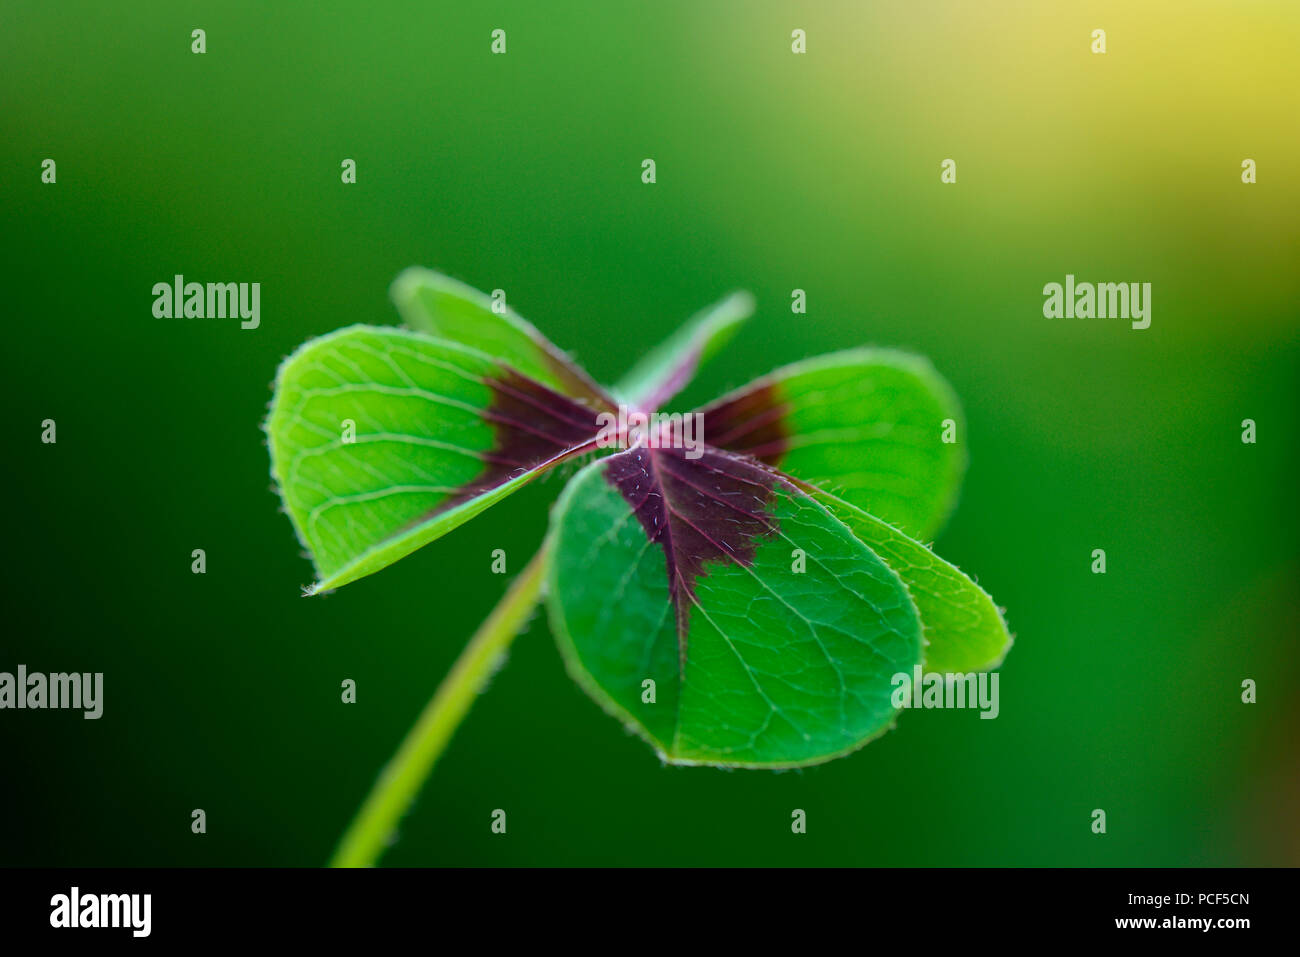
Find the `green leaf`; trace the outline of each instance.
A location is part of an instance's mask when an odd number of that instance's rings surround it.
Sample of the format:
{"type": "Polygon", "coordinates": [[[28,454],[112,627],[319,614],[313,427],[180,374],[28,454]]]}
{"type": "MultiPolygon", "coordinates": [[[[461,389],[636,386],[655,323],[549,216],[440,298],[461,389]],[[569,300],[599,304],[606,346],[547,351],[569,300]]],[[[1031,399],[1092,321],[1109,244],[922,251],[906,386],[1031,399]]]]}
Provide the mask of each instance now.
{"type": "Polygon", "coordinates": [[[961,409],[952,390],[925,359],[889,350],[864,349],[835,353],[783,367],[704,408],[704,440],[714,446],[747,453],[836,495],[917,538],[929,541],[939,529],[954,506],[966,462],[961,409]],[[956,443],[942,442],[945,419],[955,423],[956,443]]]}
{"type": "Polygon", "coordinates": [[[818,502],[774,472],[747,458],[706,448],[696,461],[679,450],[636,448],[591,463],[572,480],[553,511],[548,601],[552,627],[571,674],[602,706],[635,729],[670,763],[777,768],[818,763],[852,751],[887,729],[895,718],[891,679],[921,663],[921,634],[917,612],[900,578],[818,502]],[[654,702],[646,700],[653,681],[654,702]]]}
{"type": "Polygon", "coordinates": [[[927,672],[966,673],[996,668],[1002,661],[1013,641],[999,610],[989,595],[969,577],[925,546],[862,510],[833,496],[818,492],[816,497],[903,580],[919,613],[925,642],[924,663],[927,672]]]}
{"type": "Polygon", "coordinates": [[[625,375],[614,391],[637,409],[657,410],[689,383],[699,368],[721,349],[745,320],[753,313],[754,298],[746,292],[736,292],[690,319],[671,336],[650,352],[625,375]]]}
{"type": "Polygon", "coordinates": [[[267,426],[274,478],[299,537],[311,554],[319,579],[312,592],[335,588],[380,569],[461,524],[564,459],[592,447],[597,412],[523,376],[504,363],[463,346],[398,329],[353,326],[307,343],[281,365],[267,426]]]}
{"type": "Polygon", "coordinates": [[[565,395],[582,400],[609,403],[609,397],[584,371],[528,322],[509,309],[498,305],[497,310],[491,297],[465,284],[437,272],[413,266],[404,271],[392,284],[390,294],[404,322],[412,329],[442,340],[458,343],[494,357],[525,375],[565,395]]]}

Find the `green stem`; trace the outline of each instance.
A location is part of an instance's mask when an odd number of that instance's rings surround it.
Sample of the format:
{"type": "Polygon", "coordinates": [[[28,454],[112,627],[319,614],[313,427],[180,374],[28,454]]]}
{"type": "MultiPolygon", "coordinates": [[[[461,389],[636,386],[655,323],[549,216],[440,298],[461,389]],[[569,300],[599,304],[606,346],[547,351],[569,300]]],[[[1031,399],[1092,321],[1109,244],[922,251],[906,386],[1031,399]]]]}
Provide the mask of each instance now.
{"type": "Polygon", "coordinates": [[[493,672],[498,661],[526,621],[538,601],[545,572],[547,548],[545,543],[506,591],[505,595],[477,630],[379,778],[342,839],[330,863],[335,867],[373,867],[388,845],[390,836],[418,793],[450,739],[493,672]]]}

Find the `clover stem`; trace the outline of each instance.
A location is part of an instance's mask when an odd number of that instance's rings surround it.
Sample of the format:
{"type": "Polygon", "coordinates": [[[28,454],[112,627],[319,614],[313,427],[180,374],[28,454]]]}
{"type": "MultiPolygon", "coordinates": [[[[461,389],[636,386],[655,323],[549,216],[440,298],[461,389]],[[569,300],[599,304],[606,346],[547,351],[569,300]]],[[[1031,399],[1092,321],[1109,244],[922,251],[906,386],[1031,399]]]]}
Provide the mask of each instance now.
{"type": "Polygon", "coordinates": [[[474,634],[380,776],[342,838],[329,865],[336,867],[369,867],[377,863],[403,815],[408,810],[461,721],[493,673],[503,653],[526,622],[539,599],[546,568],[547,546],[543,545],[508,588],[503,597],[474,634]]]}

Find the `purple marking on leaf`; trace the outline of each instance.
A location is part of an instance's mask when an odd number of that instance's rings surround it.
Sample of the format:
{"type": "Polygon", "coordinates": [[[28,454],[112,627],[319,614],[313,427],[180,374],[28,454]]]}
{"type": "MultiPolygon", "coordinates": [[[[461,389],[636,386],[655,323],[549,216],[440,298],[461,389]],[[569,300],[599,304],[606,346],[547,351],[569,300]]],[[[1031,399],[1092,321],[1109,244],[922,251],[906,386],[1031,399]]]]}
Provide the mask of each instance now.
{"type": "Polygon", "coordinates": [[[786,420],[789,408],[780,397],[777,384],[769,383],[751,388],[702,410],[703,420],[702,432],[710,445],[731,451],[753,456],[772,466],[778,465],[789,447],[789,433],[786,420]]]}
{"type": "Polygon", "coordinates": [[[594,448],[598,431],[597,414],[607,409],[592,409],[504,366],[500,374],[485,380],[492,393],[492,400],[483,417],[492,427],[495,438],[491,451],[479,454],[486,466],[481,474],[407,526],[412,527],[491,490],[526,472],[554,464],[594,448]]]}
{"type": "Polygon", "coordinates": [[[776,521],[768,511],[780,477],[751,459],[706,447],[698,459],[687,458],[683,449],[637,447],[606,459],[604,477],[628,502],[648,538],[662,547],[666,556],[670,598],[673,602],[679,643],[680,664],[684,667],[689,612],[697,580],[707,574],[706,563],[728,560],[744,566],[752,565],[758,541],[777,534],[776,521]]]}

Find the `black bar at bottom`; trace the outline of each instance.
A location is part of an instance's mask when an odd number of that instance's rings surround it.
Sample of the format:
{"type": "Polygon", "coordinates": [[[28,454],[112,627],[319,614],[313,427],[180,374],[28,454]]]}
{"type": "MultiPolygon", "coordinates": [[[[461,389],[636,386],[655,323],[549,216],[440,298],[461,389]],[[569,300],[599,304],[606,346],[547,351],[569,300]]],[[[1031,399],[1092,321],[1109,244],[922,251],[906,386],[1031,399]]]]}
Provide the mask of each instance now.
{"type": "Polygon", "coordinates": [[[505,870],[41,869],[0,871],[0,941],[73,942],[81,946],[118,941],[221,944],[282,940],[335,947],[350,942],[378,946],[400,934],[436,947],[463,948],[520,933],[534,946],[545,941],[614,945],[702,931],[733,941],[787,931],[811,946],[829,932],[866,945],[893,938],[929,944],[971,940],[972,933],[991,941],[1111,938],[1166,941],[1176,946],[1198,938],[1228,945],[1256,933],[1283,934],[1295,909],[1296,871],[1292,869],[661,870],[505,870]]]}

